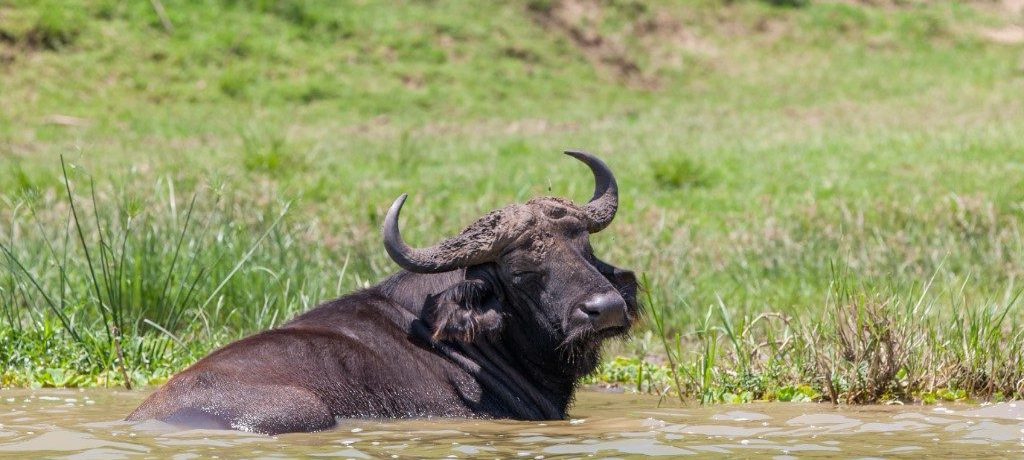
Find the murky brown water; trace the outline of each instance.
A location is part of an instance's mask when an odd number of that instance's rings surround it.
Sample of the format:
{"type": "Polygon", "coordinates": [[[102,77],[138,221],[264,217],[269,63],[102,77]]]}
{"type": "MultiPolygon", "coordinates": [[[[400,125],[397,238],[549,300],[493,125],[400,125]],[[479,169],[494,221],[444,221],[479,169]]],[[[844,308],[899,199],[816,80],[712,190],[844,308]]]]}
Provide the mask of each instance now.
{"type": "Polygon", "coordinates": [[[402,421],[344,421],[339,429],[321,433],[266,436],[228,431],[196,430],[181,431],[157,422],[133,424],[119,420],[143,399],[145,393],[104,390],[0,390],[0,457],[96,458],[101,459],[144,457],[169,458],[275,458],[305,456],[365,458],[533,458],[716,455],[726,457],[921,457],[927,455],[954,458],[1024,456],[1024,402],[985,405],[832,407],[824,404],[780,403],[703,407],[657,407],[658,398],[630,395],[587,392],[581,394],[572,420],[548,423],[441,419],[402,421]]]}

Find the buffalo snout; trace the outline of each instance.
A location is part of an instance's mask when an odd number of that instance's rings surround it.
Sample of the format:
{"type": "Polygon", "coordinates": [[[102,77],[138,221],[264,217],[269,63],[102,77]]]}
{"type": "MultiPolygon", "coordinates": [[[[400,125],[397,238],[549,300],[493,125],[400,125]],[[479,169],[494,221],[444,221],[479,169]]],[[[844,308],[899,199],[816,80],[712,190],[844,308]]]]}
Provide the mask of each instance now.
{"type": "Polygon", "coordinates": [[[579,306],[577,311],[586,316],[587,319],[595,331],[599,331],[611,328],[622,327],[627,326],[627,306],[625,301],[619,293],[615,292],[606,292],[593,295],[587,299],[579,306]]]}

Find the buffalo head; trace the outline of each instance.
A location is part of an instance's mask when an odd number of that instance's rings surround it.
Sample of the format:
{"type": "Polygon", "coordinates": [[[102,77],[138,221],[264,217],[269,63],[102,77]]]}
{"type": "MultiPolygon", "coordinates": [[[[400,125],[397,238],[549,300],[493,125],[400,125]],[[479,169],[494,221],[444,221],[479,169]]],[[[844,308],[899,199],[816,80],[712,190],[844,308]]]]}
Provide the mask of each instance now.
{"type": "Polygon", "coordinates": [[[383,230],[386,249],[393,260],[403,268],[413,273],[437,273],[465,270],[465,279],[432,298],[425,311],[436,339],[472,342],[482,334],[518,343],[517,349],[558,351],[562,363],[578,369],[577,374],[589,373],[596,365],[601,342],[607,338],[626,334],[638,314],[637,283],[633,273],[603,262],[594,255],[588,236],[607,227],[614,217],[618,206],[618,188],[613,174],[600,159],[584,152],[565,152],[590,166],[596,181],[594,197],[582,207],[560,198],[542,197],[491,212],[455,236],[429,248],[413,249],[402,240],[398,225],[399,214],[407,196],[398,197],[387,213],[383,230]]]}

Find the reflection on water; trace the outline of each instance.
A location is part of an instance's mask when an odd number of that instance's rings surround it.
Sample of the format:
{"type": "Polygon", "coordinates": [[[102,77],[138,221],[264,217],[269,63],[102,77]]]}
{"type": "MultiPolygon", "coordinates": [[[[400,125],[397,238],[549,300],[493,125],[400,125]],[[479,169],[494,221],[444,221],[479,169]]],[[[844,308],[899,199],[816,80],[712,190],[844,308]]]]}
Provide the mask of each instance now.
{"type": "Polygon", "coordinates": [[[40,457],[79,459],[105,459],[151,457],[186,459],[200,457],[286,458],[295,456],[369,458],[447,457],[452,458],[544,458],[714,455],[779,458],[836,456],[881,457],[918,457],[933,454],[945,457],[1024,456],[1024,402],[985,405],[837,407],[806,403],[775,403],[705,407],[659,406],[655,397],[589,392],[581,393],[572,420],[547,423],[440,419],[396,421],[347,420],[331,432],[266,436],[229,431],[177,429],[155,421],[136,424],[119,421],[145,397],[144,393],[107,390],[0,390],[0,457],[40,457]]]}

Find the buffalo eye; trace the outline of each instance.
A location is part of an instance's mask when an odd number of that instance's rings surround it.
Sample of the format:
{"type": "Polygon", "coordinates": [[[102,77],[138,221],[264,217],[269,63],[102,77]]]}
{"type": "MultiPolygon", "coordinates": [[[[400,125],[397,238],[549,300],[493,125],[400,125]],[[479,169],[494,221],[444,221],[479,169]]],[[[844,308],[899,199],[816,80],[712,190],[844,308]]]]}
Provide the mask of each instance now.
{"type": "Polygon", "coordinates": [[[522,285],[527,283],[536,281],[541,280],[543,276],[541,273],[534,271],[520,271],[512,274],[512,280],[513,284],[518,285],[522,285]]]}

